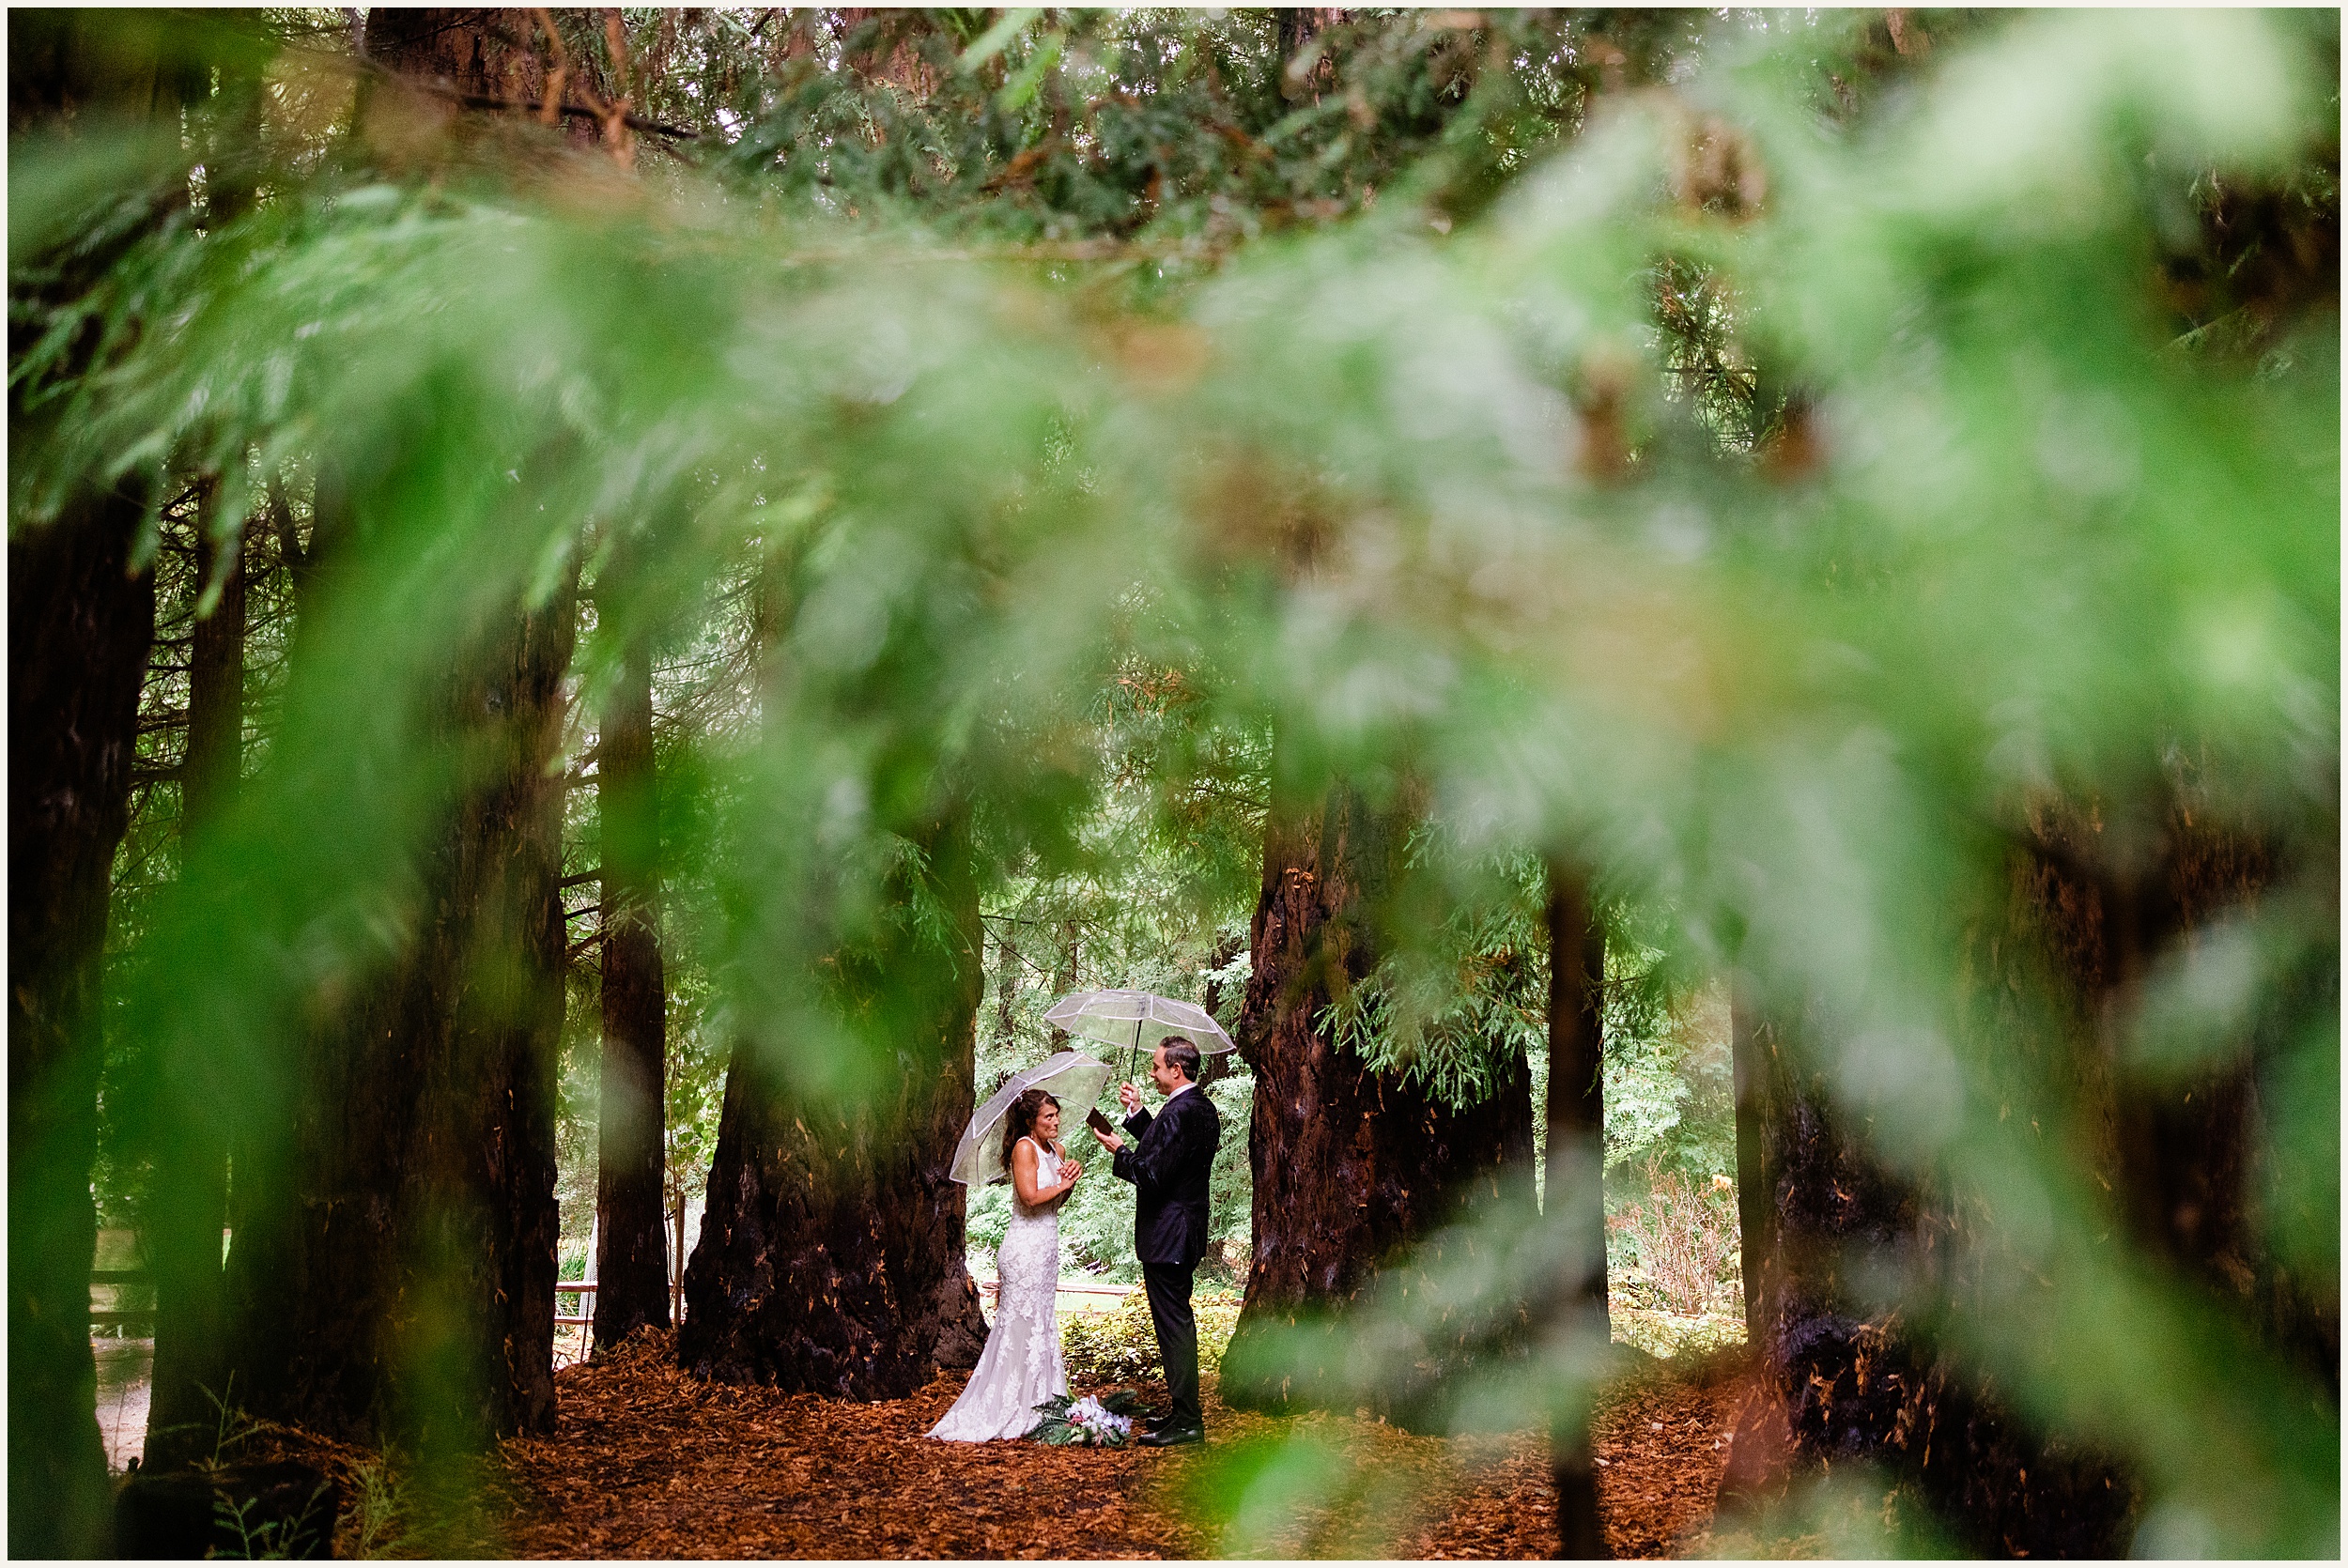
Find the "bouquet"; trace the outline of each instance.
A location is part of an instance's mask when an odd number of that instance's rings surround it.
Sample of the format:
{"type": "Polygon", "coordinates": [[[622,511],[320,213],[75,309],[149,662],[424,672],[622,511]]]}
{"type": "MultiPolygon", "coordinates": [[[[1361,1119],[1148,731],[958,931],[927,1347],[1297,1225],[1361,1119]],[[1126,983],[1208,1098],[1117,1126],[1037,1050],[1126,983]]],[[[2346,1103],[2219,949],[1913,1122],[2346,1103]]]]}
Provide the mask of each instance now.
{"type": "Polygon", "coordinates": [[[1140,1410],[1139,1401],[1130,1391],[1120,1390],[1111,1392],[1104,1400],[1089,1396],[1073,1402],[1068,1395],[1058,1395],[1035,1407],[1045,1418],[1027,1435],[1033,1439],[1056,1446],[1070,1445],[1121,1447],[1129,1440],[1133,1417],[1140,1410]]]}

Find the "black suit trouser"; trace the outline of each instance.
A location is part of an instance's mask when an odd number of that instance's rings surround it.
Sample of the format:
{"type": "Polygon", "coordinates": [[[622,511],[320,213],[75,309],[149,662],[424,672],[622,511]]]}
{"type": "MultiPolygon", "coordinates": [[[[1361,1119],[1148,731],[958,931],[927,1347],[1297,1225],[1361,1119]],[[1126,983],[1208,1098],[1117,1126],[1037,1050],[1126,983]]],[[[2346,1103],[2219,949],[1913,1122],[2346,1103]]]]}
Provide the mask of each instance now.
{"type": "Polygon", "coordinates": [[[1144,1263],[1141,1269],[1170,1398],[1168,1425],[1204,1427],[1199,1391],[1197,1327],[1191,1305],[1195,1268],[1173,1264],[1144,1263]]]}

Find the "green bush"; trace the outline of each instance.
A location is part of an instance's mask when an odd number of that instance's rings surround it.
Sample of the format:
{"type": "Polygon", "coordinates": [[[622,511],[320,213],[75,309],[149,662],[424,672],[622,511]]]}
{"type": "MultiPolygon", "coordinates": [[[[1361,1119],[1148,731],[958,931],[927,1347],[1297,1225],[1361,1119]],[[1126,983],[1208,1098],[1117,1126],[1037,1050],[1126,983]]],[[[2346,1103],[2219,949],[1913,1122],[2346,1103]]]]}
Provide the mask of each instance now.
{"type": "MultiPolygon", "coordinates": [[[[1062,1323],[1064,1359],[1071,1379],[1097,1383],[1133,1382],[1163,1376],[1154,1330],[1145,1294],[1137,1290],[1111,1312],[1069,1314],[1062,1323]]],[[[1198,1328],[1201,1374],[1215,1372],[1236,1327],[1241,1303],[1236,1297],[1218,1295],[1194,1298],[1194,1309],[1198,1328]]]]}
{"type": "Polygon", "coordinates": [[[1744,1320],[1735,1314],[1716,1313],[1691,1315],[1645,1308],[1615,1305],[1609,1311],[1614,1339],[1663,1360],[1684,1353],[1700,1356],[1720,1348],[1744,1344],[1746,1337],[1744,1320]]]}

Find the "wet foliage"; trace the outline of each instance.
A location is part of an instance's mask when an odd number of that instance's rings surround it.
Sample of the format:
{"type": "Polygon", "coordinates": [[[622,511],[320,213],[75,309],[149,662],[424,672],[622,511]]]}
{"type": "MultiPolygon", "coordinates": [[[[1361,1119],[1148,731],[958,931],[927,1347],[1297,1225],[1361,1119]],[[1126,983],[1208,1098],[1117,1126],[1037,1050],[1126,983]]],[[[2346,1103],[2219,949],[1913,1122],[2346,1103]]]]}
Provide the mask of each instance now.
{"type": "MultiPolygon", "coordinates": [[[[874,1100],[956,970],[901,957],[1045,970],[1071,922],[1158,921],[1086,939],[1180,954],[1169,978],[1231,975],[1265,810],[1338,784],[1427,831],[1374,912],[1391,958],[1355,1007],[1355,1043],[1473,1084],[1491,1041],[1524,1034],[1509,868],[1569,858],[1621,904],[1665,981],[1731,976],[1788,1029],[1801,1081],[1924,1231],[1849,1231],[1837,1276],[1869,1327],[1898,1319],[2032,1422],[2124,1467],[2139,1549],[2220,1556],[2339,1550],[2339,575],[2338,18],[2309,13],[2046,13],[1886,24],[1879,15],[1398,13],[1300,32],[1297,13],[630,13],[595,69],[653,121],[614,146],[385,83],[307,12],[122,23],[226,85],[166,126],[88,108],[10,129],[10,540],[66,526],[88,485],[147,500],[132,565],[157,569],[164,655],[219,585],[190,576],[191,530],[252,538],[259,604],[247,765],[234,804],[172,847],[141,817],[119,861],[105,1093],[125,1171],[194,1083],[242,1147],[286,1140],[308,1031],[399,955],[426,915],[430,834],[494,761],[434,728],[425,694],[464,649],[584,585],[564,701],[595,713],[633,637],[659,647],[667,933],[696,1049],[673,1070],[705,1102],[734,1051],[809,1102],[874,1100]],[[2153,1185],[2109,1107],[2222,1081],[2242,1150],[2221,1247],[2165,1241],[2189,1194],[2153,1185]],[[935,853],[944,823],[966,837],[989,940],[963,942],[935,853]],[[2116,959],[2123,892],[2182,887],[2116,959]],[[2283,1299],[2331,1335],[2331,1364],[2272,1325],[2283,1299]]],[[[1432,1323],[1554,1289],[1553,1244],[1522,1220],[1471,1245],[1452,1235],[1440,1298],[1383,1302],[1336,1376],[1370,1390],[1432,1323]]],[[[1460,1427],[1522,1430],[1584,1398],[1608,1352],[1567,1330],[1515,1341],[1444,1399],[1460,1427]]],[[[1859,1549],[1928,1549],[1954,1492],[1877,1510],[1841,1469],[1785,1528],[1859,1549]]],[[[1265,1519],[1331,1483],[1308,1438],[1238,1452],[1197,1493],[1214,1521],[1265,1519]]],[[[489,953],[468,975],[492,1008],[519,984],[489,953]]],[[[555,766],[584,777],[594,741],[571,723],[555,766]]],[[[138,755],[160,773],[178,745],[156,715],[138,755]]],[[[805,1520],[742,1543],[811,1550],[805,1520]]]]}

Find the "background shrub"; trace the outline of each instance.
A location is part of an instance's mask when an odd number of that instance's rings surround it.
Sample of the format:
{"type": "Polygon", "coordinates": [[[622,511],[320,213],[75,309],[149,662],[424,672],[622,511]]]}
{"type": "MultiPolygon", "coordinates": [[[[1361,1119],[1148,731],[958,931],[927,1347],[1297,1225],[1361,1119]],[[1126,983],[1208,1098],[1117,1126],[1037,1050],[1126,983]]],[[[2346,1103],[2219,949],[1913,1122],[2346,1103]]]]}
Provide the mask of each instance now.
{"type": "MultiPolygon", "coordinates": [[[[1062,1322],[1064,1358],[1072,1382],[1112,1383],[1162,1379],[1163,1369],[1146,1296],[1137,1290],[1111,1312],[1069,1314],[1062,1322]]],[[[1194,1298],[1193,1307],[1198,1324],[1201,1376],[1215,1373],[1235,1329],[1241,1303],[1238,1296],[1202,1294],[1194,1298]]]]}

